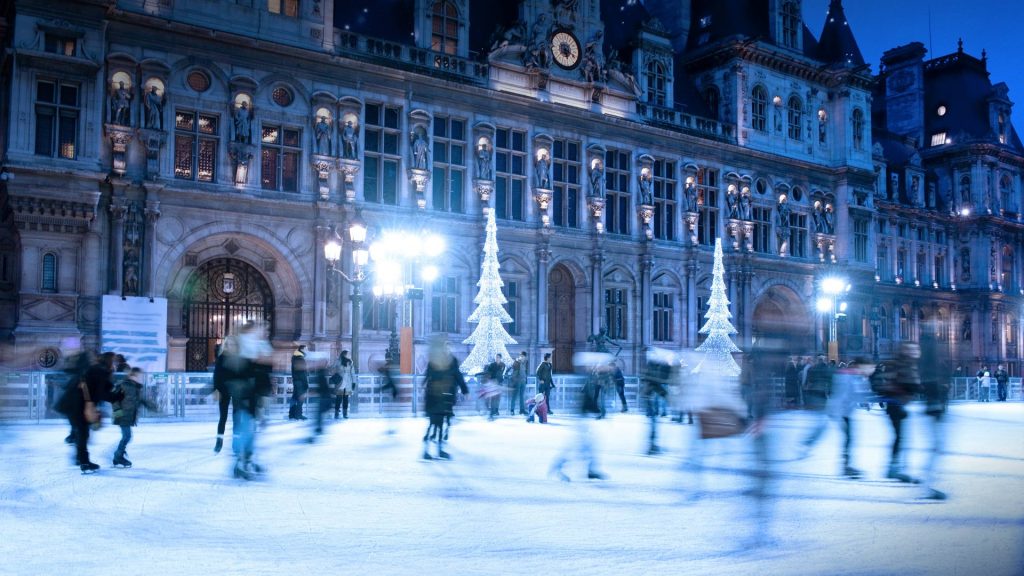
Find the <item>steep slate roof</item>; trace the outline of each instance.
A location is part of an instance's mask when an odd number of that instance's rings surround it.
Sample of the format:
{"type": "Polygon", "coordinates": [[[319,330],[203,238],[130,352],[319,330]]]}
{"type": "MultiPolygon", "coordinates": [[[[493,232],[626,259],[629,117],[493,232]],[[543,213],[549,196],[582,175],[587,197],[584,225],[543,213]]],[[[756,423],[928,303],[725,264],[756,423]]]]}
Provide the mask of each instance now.
{"type": "Polygon", "coordinates": [[[633,42],[640,27],[649,19],[650,15],[642,3],[635,0],[601,0],[600,8],[601,12],[601,19],[605,24],[604,36],[605,40],[604,45],[607,54],[613,49],[618,51],[619,59],[629,64],[634,48],[633,42]]]}
{"type": "Polygon", "coordinates": [[[866,64],[845,15],[841,0],[831,0],[822,31],[818,43],[816,55],[819,60],[831,65],[857,67],[866,64]]]}

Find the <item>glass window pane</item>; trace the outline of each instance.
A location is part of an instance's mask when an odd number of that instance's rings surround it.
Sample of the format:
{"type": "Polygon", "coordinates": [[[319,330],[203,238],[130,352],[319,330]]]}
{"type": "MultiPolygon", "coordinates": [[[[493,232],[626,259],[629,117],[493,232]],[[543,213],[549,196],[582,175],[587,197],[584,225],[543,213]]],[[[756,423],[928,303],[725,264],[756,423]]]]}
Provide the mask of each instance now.
{"type": "Polygon", "coordinates": [[[192,136],[178,134],[175,137],[174,152],[175,156],[174,163],[174,174],[176,178],[193,179],[193,159],[192,154],[194,139],[192,136]]]}
{"type": "Polygon", "coordinates": [[[54,127],[55,121],[53,108],[38,107],[36,116],[35,155],[52,156],[54,152],[54,127]]]}
{"type": "Polygon", "coordinates": [[[284,145],[292,147],[299,147],[301,138],[301,131],[293,129],[285,129],[284,132],[284,145]]]}
{"type": "Polygon", "coordinates": [[[385,112],[385,127],[389,128],[393,128],[397,129],[399,126],[399,112],[397,108],[386,107],[385,112]]]}
{"type": "Polygon", "coordinates": [[[432,193],[433,208],[436,210],[445,210],[445,169],[436,167],[433,170],[432,183],[432,193]]]}
{"type": "Polygon", "coordinates": [[[383,153],[398,155],[398,136],[396,133],[386,132],[383,136],[383,153]]]}
{"type": "Polygon", "coordinates": [[[298,165],[299,153],[292,151],[288,151],[283,154],[282,179],[282,190],[288,192],[298,192],[298,165]]]}
{"type": "Polygon", "coordinates": [[[447,162],[447,145],[443,143],[435,143],[433,153],[433,158],[435,162],[447,162]]]}
{"type": "Polygon", "coordinates": [[[60,148],[59,153],[60,157],[68,159],[72,159],[76,158],[77,123],[78,123],[77,113],[69,111],[61,113],[59,129],[59,144],[60,148]]]}
{"type": "Polygon", "coordinates": [[[447,136],[447,123],[445,119],[441,118],[435,118],[433,132],[435,137],[443,138],[447,136]]]}
{"type": "Polygon", "coordinates": [[[451,145],[451,163],[458,165],[464,165],[464,147],[461,145],[451,145]]]}
{"type": "Polygon", "coordinates": [[[201,115],[199,117],[199,132],[205,134],[216,135],[218,131],[218,117],[209,115],[201,115]]]}
{"type": "Polygon", "coordinates": [[[451,191],[450,205],[449,207],[452,212],[462,212],[463,196],[463,180],[464,176],[462,171],[458,170],[451,170],[451,181],[450,185],[451,191]]]}
{"type": "Polygon", "coordinates": [[[60,88],[60,101],[61,105],[70,106],[78,106],[78,90],[77,86],[65,84],[62,84],[60,88]]]}
{"type": "Polygon", "coordinates": [[[261,153],[261,185],[263,189],[272,190],[276,188],[277,164],[277,155],[276,150],[270,149],[263,149],[261,153]]]}
{"type": "Polygon", "coordinates": [[[198,180],[208,182],[214,181],[215,177],[216,157],[217,141],[210,139],[202,139],[199,143],[198,174],[198,180]]]}
{"type": "Polygon", "coordinates": [[[398,167],[397,162],[389,160],[384,162],[383,179],[382,202],[389,204],[397,204],[398,176],[398,167]]]}
{"type": "Polygon", "coordinates": [[[381,125],[380,114],[380,105],[374,104],[367,104],[365,108],[366,122],[369,125],[373,125],[377,126],[381,125]]]}
{"type": "Polygon", "coordinates": [[[50,82],[41,82],[43,81],[37,83],[37,89],[36,100],[40,102],[53,103],[55,102],[56,88],[54,83],[50,82]]]}
{"type": "Polygon", "coordinates": [[[451,120],[451,138],[455,140],[459,140],[461,141],[465,140],[464,129],[466,124],[461,120],[451,120]]]}
{"type": "Polygon", "coordinates": [[[367,129],[365,133],[365,150],[368,152],[380,152],[380,144],[381,134],[379,130],[371,130],[367,129]]]}

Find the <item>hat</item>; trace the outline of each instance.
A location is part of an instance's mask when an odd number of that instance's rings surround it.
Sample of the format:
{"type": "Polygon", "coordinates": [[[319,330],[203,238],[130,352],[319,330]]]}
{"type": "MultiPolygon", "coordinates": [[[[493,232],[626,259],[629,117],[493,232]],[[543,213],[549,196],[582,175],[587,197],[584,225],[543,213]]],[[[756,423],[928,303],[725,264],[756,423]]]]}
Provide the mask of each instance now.
{"type": "Polygon", "coordinates": [[[544,399],[544,395],[543,393],[539,393],[534,396],[534,400],[539,403],[543,401],[544,399]]]}

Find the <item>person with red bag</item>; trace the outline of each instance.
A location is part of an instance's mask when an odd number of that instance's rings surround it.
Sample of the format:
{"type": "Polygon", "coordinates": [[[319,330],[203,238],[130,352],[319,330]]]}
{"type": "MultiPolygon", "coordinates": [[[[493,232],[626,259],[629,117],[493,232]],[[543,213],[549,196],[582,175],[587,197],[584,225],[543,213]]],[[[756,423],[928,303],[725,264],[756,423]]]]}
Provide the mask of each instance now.
{"type": "Polygon", "coordinates": [[[123,393],[115,393],[112,379],[115,354],[111,352],[103,352],[97,360],[84,374],[78,386],[68,388],[68,418],[75,432],[76,463],[83,473],[93,473],[101,467],[90,461],[88,446],[90,431],[100,427],[100,415],[96,406],[101,402],[117,402],[123,400],[123,393]]]}

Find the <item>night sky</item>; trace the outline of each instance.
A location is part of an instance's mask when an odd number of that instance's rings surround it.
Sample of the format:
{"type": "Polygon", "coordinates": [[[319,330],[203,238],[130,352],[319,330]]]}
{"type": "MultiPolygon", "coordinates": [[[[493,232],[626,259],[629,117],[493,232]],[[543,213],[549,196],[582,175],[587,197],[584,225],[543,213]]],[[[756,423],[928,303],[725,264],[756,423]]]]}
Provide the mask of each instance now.
{"type": "MultiPolygon", "coordinates": [[[[980,59],[982,48],[987,51],[991,83],[1005,82],[1009,87],[1010,100],[1014,102],[1013,123],[1019,134],[1024,126],[1024,66],[1020,66],[1024,53],[1024,2],[1018,0],[857,0],[844,0],[843,7],[865,60],[877,75],[882,53],[888,49],[915,41],[921,41],[928,50],[926,60],[956,52],[958,38],[963,38],[965,52],[980,59]],[[929,9],[931,16],[931,31],[929,35],[929,9]]],[[[816,37],[820,35],[830,0],[805,0],[803,4],[805,22],[816,37]]]]}

